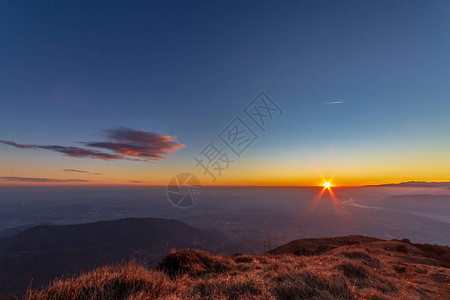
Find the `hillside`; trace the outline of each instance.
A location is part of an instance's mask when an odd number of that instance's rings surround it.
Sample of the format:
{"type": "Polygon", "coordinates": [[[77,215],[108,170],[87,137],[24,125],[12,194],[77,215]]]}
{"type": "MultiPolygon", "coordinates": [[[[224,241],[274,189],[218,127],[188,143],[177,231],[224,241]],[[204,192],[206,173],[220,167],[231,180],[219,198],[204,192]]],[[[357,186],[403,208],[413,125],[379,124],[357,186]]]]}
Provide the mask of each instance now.
{"type": "Polygon", "coordinates": [[[409,299],[450,299],[450,290],[449,247],[433,245],[413,244],[406,240],[397,240],[387,241],[365,237],[352,236],[339,238],[298,240],[259,256],[236,254],[232,256],[211,254],[203,251],[190,249],[173,251],[159,263],[154,270],[135,263],[119,266],[103,267],[78,277],[69,278],[57,281],[46,289],[30,291],[27,297],[33,299],[153,299],[161,297],[172,299],[192,298],[265,299],[388,299],[396,298],[409,299]]]}
{"type": "Polygon", "coordinates": [[[117,263],[133,259],[144,264],[154,264],[168,254],[170,249],[190,247],[216,252],[226,251],[230,241],[220,232],[213,232],[197,229],[179,221],[153,218],[130,218],[125,219],[84,224],[60,226],[56,225],[42,225],[31,228],[13,237],[0,239],[0,293],[20,292],[25,291],[32,280],[35,287],[46,285],[52,280],[64,274],[68,275],[77,274],[81,271],[104,265],[117,263]]]}

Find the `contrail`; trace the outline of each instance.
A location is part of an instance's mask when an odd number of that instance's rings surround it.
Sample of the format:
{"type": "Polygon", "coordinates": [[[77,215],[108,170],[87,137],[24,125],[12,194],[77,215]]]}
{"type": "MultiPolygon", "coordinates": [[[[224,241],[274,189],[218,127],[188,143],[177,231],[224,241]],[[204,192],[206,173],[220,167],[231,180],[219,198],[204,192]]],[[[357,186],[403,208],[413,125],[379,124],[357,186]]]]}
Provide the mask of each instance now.
{"type": "Polygon", "coordinates": [[[345,102],[343,101],[335,101],[331,102],[326,102],[323,104],[341,104],[345,102]]]}

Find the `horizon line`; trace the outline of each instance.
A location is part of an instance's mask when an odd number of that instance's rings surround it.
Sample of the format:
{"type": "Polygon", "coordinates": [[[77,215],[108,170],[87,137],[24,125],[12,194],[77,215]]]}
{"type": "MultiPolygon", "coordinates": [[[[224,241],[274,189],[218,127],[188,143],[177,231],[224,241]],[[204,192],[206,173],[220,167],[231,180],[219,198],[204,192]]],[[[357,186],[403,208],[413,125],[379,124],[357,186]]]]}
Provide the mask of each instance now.
{"type": "MultiPolygon", "coordinates": [[[[74,183],[72,184],[67,182],[63,183],[56,183],[51,182],[47,183],[37,183],[33,184],[33,183],[26,184],[22,183],[12,184],[0,184],[0,187],[49,187],[53,186],[54,187],[58,186],[63,187],[115,187],[113,186],[122,187],[167,187],[172,185],[151,184],[133,183],[124,184],[108,183],[74,183]]],[[[408,184],[450,184],[450,181],[403,181],[401,182],[384,183],[376,184],[346,185],[333,185],[332,188],[339,188],[362,187],[383,187],[396,186],[408,184]]],[[[312,185],[266,185],[262,184],[258,185],[207,185],[201,185],[201,187],[271,187],[278,188],[276,187],[294,188],[298,187],[313,188],[321,188],[324,186],[322,184],[312,185]]]]}

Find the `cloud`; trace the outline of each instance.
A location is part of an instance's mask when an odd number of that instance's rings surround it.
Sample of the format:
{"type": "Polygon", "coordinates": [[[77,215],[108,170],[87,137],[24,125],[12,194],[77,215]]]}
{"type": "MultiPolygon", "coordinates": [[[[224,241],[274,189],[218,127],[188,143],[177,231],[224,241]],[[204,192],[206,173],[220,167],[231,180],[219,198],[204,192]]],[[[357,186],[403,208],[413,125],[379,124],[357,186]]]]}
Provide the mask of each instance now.
{"type": "Polygon", "coordinates": [[[334,154],[335,150],[335,144],[331,144],[329,149],[329,153],[332,154],[334,154]]]}
{"type": "Polygon", "coordinates": [[[82,170],[72,169],[63,169],[63,171],[67,172],[71,172],[82,173],[92,175],[101,175],[101,173],[94,173],[82,170]]]}
{"type": "Polygon", "coordinates": [[[44,178],[24,177],[0,177],[0,180],[7,181],[31,182],[40,183],[51,182],[49,183],[56,182],[90,182],[90,180],[74,179],[60,179],[44,178]]]}
{"type": "Polygon", "coordinates": [[[34,147],[37,149],[43,149],[58,152],[70,157],[74,157],[83,158],[83,157],[90,158],[94,158],[106,160],[110,160],[123,159],[120,155],[117,155],[90,149],[77,147],[70,147],[54,145],[38,145],[34,147]]]}
{"type": "Polygon", "coordinates": [[[0,144],[1,143],[12,146],[17,148],[26,149],[35,149],[36,146],[34,145],[30,145],[20,144],[15,142],[3,140],[0,140],[0,144]]]}
{"type": "Polygon", "coordinates": [[[134,180],[128,180],[129,183],[144,183],[144,181],[134,180]]]}
{"type": "Polygon", "coordinates": [[[160,160],[165,158],[173,152],[186,146],[176,141],[176,137],[167,135],[163,135],[151,132],[139,131],[126,128],[118,128],[104,131],[109,142],[95,142],[85,143],[86,146],[91,147],[105,149],[121,155],[127,156],[132,159],[139,159],[143,161],[160,160]]]}
{"type": "Polygon", "coordinates": [[[333,101],[331,102],[326,102],[322,104],[342,104],[345,102],[343,101],[333,101]]]}
{"type": "Polygon", "coordinates": [[[42,149],[61,153],[66,156],[80,158],[89,158],[107,160],[122,160],[143,161],[147,162],[156,161],[167,158],[173,152],[186,146],[178,142],[176,136],[163,135],[146,131],[139,131],[126,128],[118,128],[114,129],[105,130],[106,141],[81,143],[87,147],[78,147],[54,145],[45,145],[23,144],[17,143],[12,141],[0,140],[0,143],[15,147],[21,149],[28,149],[37,150],[42,149]],[[95,150],[89,148],[99,148],[103,150],[95,150]]]}
{"type": "Polygon", "coordinates": [[[36,150],[43,149],[61,153],[66,156],[73,157],[80,157],[95,158],[107,160],[116,159],[124,159],[119,155],[111,154],[91,149],[76,147],[71,147],[55,145],[44,145],[22,144],[18,143],[4,140],[0,140],[0,144],[1,143],[22,149],[31,149],[36,150]]]}

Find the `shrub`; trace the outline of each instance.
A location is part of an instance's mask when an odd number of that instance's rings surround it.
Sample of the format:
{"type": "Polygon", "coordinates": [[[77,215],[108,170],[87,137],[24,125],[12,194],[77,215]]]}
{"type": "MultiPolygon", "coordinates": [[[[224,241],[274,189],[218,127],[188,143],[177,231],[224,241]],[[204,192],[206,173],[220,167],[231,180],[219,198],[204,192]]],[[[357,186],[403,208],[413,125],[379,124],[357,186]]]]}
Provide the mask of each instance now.
{"type": "Polygon", "coordinates": [[[249,255],[242,255],[234,257],[234,261],[237,263],[249,263],[254,261],[253,257],[249,255]]]}
{"type": "Polygon", "coordinates": [[[348,278],[364,279],[368,278],[368,271],[363,267],[361,265],[348,262],[340,264],[336,267],[336,268],[341,271],[348,278]]]}
{"type": "Polygon", "coordinates": [[[232,270],[234,266],[234,262],[229,258],[225,256],[216,256],[204,251],[189,249],[185,249],[183,250],[174,250],[158,264],[157,269],[162,271],[168,274],[172,277],[185,274],[196,276],[212,273],[223,273],[232,270]]]}

